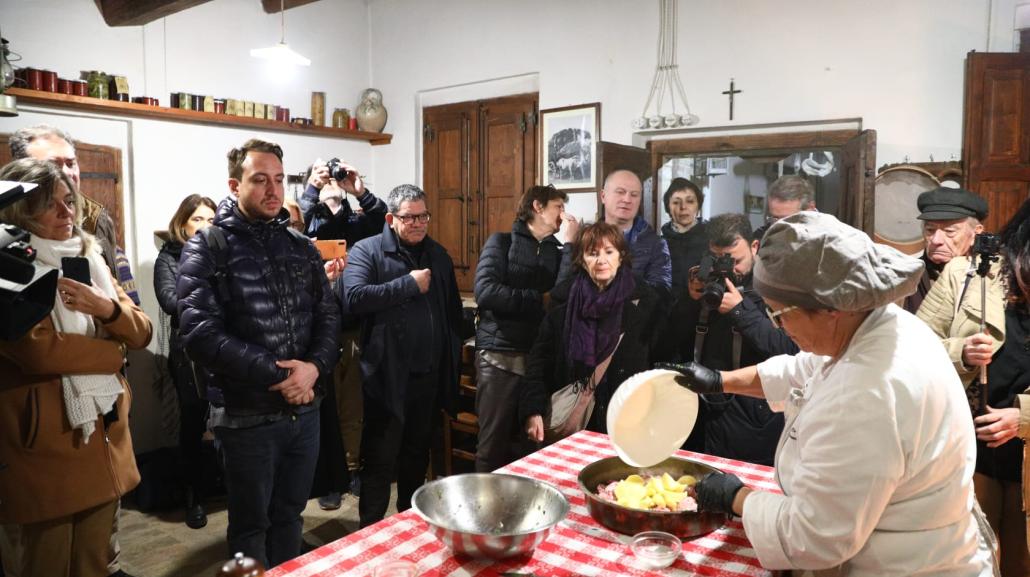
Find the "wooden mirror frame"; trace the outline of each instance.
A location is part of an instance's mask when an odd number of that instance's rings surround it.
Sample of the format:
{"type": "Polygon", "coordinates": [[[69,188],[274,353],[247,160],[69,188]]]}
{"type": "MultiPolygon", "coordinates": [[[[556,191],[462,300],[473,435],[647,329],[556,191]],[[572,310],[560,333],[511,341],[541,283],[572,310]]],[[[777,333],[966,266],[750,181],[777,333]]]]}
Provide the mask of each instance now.
{"type": "Polygon", "coordinates": [[[873,236],[874,228],[874,189],[876,133],[872,130],[849,129],[841,130],[726,135],[649,141],[647,147],[651,154],[655,201],[646,207],[648,219],[658,230],[659,204],[663,191],[658,190],[658,174],[667,157],[689,155],[737,155],[769,151],[789,153],[797,150],[832,149],[842,155],[839,167],[842,183],[839,219],[873,236]]]}

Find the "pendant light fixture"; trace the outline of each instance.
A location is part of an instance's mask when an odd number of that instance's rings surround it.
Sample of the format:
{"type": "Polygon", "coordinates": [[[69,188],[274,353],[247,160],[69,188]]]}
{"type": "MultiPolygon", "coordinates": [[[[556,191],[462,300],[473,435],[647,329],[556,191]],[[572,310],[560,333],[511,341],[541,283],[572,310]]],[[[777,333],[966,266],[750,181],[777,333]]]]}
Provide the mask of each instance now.
{"type": "Polygon", "coordinates": [[[635,130],[680,128],[694,125],[699,122],[699,117],[691,112],[679,73],[677,61],[677,0],[659,0],[659,15],[658,58],[652,85],[641,115],[631,121],[631,125],[635,130]],[[664,98],[667,94],[670,110],[666,110],[664,98]],[[677,110],[677,100],[681,106],[677,110]],[[651,108],[653,102],[655,107],[651,108]]]}
{"type": "Polygon", "coordinates": [[[311,60],[292,50],[285,41],[285,0],[281,0],[281,38],[279,44],[265,48],[256,48],[250,50],[250,55],[256,58],[268,60],[273,62],[297,65],[302,66],[310,66],[311,60]]]}

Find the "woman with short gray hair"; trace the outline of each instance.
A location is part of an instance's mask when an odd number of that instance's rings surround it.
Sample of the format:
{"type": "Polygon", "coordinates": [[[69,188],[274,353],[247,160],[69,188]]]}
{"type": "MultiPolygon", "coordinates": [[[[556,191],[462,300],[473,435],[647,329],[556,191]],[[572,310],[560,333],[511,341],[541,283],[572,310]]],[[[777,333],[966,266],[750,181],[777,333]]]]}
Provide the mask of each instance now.
{"type": "Polygon", "coordinates": [[[804,575],[895,576],[987,576],[993,574],[991,535],[973,496],[972,476],[976,452],[973,425],[961,385],[944,348],[925,324],[892,303],[915,290],[922,270],[921,262],[889,247],[873,243],[865,234],[821,212],[799,212],[772,225],[764,238],[754,271],[754,286],[768,305],[769,317],[789,334],[803,351],[796,356],[776,356],[758,365],[721,373],[693,363],[679,367],[682,384],[699,393],[729,392],[768,399],[771,407],[785,413],[786,425],[775,456],[776,474],[784,494],[752,490],[731,474],[710,475],[697,488],[700,509],[741,515],[746,534],[764,568],[802,570],[804,575]]]}

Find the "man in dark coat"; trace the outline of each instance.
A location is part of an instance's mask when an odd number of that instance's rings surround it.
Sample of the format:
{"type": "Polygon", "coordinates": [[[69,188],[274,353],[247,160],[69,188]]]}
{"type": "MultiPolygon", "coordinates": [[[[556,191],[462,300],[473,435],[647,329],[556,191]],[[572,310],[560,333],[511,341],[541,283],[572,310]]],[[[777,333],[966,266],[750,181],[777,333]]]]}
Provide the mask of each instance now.
{"type": "Polygon", "coordinates": [[[443,247],[427,236],[429,217],[425,193],[415,185],[401,185],[391,191],[387,199],[386,226],[381,234],[358,242],[350,253],[343,276],[345,309],[362,318],[361,369],[363,378],[364,416],[361,453],[362,463],[359,521],[362,528],[383,519],[388,506],[391,481],[396,477],[398,485],[397,510],[410,509],[413,492],[425,481],[433,430],[441,407],[453,412],[459,381],[462,310],[452,261],[443,247]]]}
{"type": "Polygon", "coordinates": [[[333,297],[320,256],[309,240],[287,228],[289,213],[284,208],[282,152],[278,145],[254,139],[228,153],[231,197],[220,204],[213,226],[189,240],[182,252],[178,283],[180,330],[185,347],[196,364],[208,370],[224,396],[224,409],[211,411],[210,423],[223,449],[228,499],[229,522],[227,535],[230,553],[242,552],[271,568],[300,554],[303,512],[309,495],[319,449],[319,378],[330,374],[338,359],[339,305],[333,297]]]}
{"type": "MultiPolygon", "coordinates": [[[[670,325],[672,333],[666,341],[679,347],[673,355],[684,361],[694,360],[707,367],[729,370],[752,365],[779,354],[796,354],[799,350],[796,344],[768,318],[764,301],[751,289],[752,269],[758,247],[747,216],[738,214],[722,214],[708,222],[709,249],[714,257],[729,255],[733,260],[732,278],[724,279],[721,284],[725,292],[718,303],[709,304],[700,296],[707,279],[693,279],[689,297],[681,300],[675,307],[670,325]]],[[[704,395],[699,420],[685,447],[714,455],[772,466],[776,446],[784,425],[783,413],[774,413],[765,400],[736,395],[704,395]]]]}

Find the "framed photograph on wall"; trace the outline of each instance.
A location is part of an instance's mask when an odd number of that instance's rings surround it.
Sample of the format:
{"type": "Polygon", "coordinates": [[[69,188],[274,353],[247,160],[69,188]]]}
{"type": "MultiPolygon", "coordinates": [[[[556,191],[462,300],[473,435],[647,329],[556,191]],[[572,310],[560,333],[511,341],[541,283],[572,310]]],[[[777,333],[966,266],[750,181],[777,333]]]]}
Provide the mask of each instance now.
{"type": "Polygon", "coordinates": [[[726,174],[728,169],[728,157],[708,157],[707,160],[706,174],[713,175],[719,175],[726,174]]]}
{"type": "Polygon", "coordinates": [[[596,190],[598,168],[597,163],[596,145],[600,140],[600,102],[581,105],[550,109],[541,111],[541,163],[540,172],[542,185],[553,185],[555,188],[571,192],[596,190]]]}
{"type": "Polygon", "coordinates": [[[747,213],[754,214],[763,214],[765,211],[765,197],[756,195],[746,194],[744,198],[745,202],[745,209],[747,213]]]}

